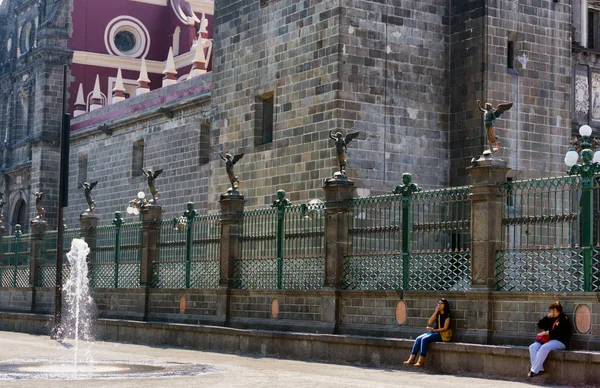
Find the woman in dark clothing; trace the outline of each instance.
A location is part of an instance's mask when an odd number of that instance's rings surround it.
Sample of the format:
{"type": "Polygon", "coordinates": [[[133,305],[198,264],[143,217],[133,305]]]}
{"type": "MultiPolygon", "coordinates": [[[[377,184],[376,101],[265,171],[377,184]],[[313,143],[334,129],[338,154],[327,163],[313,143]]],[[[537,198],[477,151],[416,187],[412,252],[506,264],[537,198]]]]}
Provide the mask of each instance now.
{"type": "Polygon", "coordinates": [[[557,301],[553,303],[549,306],[549,313],[538,322],[538,327],[543,331],[538,334],[535,342],[529,347],[531,367],[527,377],[534,377],[544,372],[543,364],[548,355],[551,350],[564,350],[569,346],[572,329],[571,323],[568,318],[562,311],[563,309],[561,303],[557,301]]]}
{"type": "Polygon", "coordinates": [[[411,354],[408,360],[403,363],[406,364],[413,364],[418,367],[423,366],[425,359],[429,342],[449,341],[451,338],[451,332],[449,328],[450,324],[450,309],[448,301],[443,298],[438,301],[435,310],[428,321],[427,332],[417,337],[413,346],[411,354]],[[417,362],[415,363],[416,354],[420,351],[420,356],[417,362]],[[443,337],[441,333],[444,333],[443,337]]]}

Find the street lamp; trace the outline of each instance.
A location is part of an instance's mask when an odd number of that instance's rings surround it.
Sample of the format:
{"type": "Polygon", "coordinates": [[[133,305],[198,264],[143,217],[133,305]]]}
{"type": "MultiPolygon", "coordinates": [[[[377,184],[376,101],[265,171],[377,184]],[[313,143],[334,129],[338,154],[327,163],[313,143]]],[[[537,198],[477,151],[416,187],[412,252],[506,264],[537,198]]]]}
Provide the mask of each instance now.
{"type": "Polygon", "coordinates": [[[143,191],[139,191],[137,195],[137,198],[130,201],[129,200],[129,205],[126,210],[128,214],[137,215],[139,215],[141,210],[148,204],[148,202],[145,197],[146,197],[146,195],[143,191]]]}
{"type": "Polygon", "coordinates": [[[594,179],[595,175],[600,172],[600,150],[593,151],[592,148],[599,143],[597,139],[591,139],[592,129],[589,125],[582,125],[579,130],[581,137],[581,141],[577,140],[570,141],[570,147],[565,156],[565,163],[569,168],[568,175],[579,175],[581,179],[581,249],[583,258],[584,284],[584,291],[590,292],[592,287],[592,266],[593,244],[593,201],[594,179]],[[581,155],[577,154],[577,147],[581,149],[581,155]],[[578,165],[579,156],[581,156],[581,161],[578,165]]]}

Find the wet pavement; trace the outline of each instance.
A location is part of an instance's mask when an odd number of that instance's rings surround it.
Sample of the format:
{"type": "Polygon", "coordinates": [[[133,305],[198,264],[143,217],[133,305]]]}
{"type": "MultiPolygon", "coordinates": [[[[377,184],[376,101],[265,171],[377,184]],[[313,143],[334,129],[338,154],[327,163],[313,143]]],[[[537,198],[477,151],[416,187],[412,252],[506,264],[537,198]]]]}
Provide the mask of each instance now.
{"type": "Polygon", "coordinates": [[[534,386],[524,378],[522,382],[501,381],[482,378],[434,374],[416,370],[412,367],[401,367],[397,370],[370,368],[348,365],[340,365],[223,354],[182,349],[106,342],[97,342],[79,346],[77,351],[81,361],[79,366],[89,368],[74,376],[56,376],[58,363],[73,369],[74,345],[72,341],[57,342],[48,337],[0,331],[0,387],[109,387],[113,388],[132,387],[163,387],[176,388],[207,387],[216,388],[220,387],[335,388],[377,388],[406,387],[410,388],[469,387],[529,387],[534,386]],[[30,380],[31,376],[48,380],[30,380]],[[83,360],[87,358],[93,364],[87,364],[83,360]],[[135,374],[131,374],[126,368],[131,368],[135,374]],[[9,370],[16,374],[9,375],[9,370]]]}

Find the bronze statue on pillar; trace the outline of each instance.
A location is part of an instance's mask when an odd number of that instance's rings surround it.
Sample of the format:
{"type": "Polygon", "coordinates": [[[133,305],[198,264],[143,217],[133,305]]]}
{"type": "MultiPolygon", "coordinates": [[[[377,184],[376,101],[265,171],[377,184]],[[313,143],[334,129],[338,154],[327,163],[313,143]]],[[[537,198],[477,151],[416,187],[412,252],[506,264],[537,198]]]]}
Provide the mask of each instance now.
{"type": "Polygon", "coordinates": [[[232,157],[232,154],[227,153],[224,158],[222,154],[218,154],[222,160],[226,162],[226,172],[231,183],[231,188],[228,189],[228,192],[236,192],[239,185],[239,181],[233,170],[234,165],[244,156],[244,153],[239,154],[232,157]]]}
{"type": "Polygon", "coordinates": [[[487,134],[489,151],[493,153],[497,152],[500,148],[500,144],[498,138],[495,134],[495,125],[496,119],[500,117],[502,113],[511,109],[514,103],[508,103],[500,104],[494,109],[491,103],[486,103],[484,109],[481,105],[481,101],[477,100],[478,107],[480,111],[484,113],[483,120],[484,126],[486,130],[487,134]]]}
{"type": "Polygon", "coordinates": [[[340,167],[340,171],[335,173],[333,177],[346,177],[346,162],[345,153],[347,150],[347,146],[351,141],[359,136],[360,132],[358,132],[347,134],[344,138],[341,132],[337,131],[334,137],[332,133],[331,129],[329,132],[329,136],[335,143],[336,150],[338,162],[340,167]]]}
{"type": "Polygon", "coordinates": [[[155,206],[160,196],[160,194],[155,185],[155,181],[158,176],[163,172],[163,169],[159,169],[153,172],[152,168],[146,170],[142,169],[142,171],[143,175],[147,178],[147,182],[151,193],[153,198],[151,201],[155,206]]]}
{"type": "Polygon", "coordinates": [[[87,182],[79,182],[80,188],[84,189],[84,194],[88,207],[84,212],[83,214],[89,213],[93,212],[96,206],[95,202],[91,196],[91,192],[98,183],[98,181],[97,181],[89,183],[87,182]]]}
{"type": "Polygon", "coordinates": [[[42,200],[43,198],[44,192],[36,192],[34,193],[35,199],[35,203],[36,207],[37,215],[34,220],[38,220],[40,221],[44,219],[46,213],[44,208],[41,205],[42,200]]]}

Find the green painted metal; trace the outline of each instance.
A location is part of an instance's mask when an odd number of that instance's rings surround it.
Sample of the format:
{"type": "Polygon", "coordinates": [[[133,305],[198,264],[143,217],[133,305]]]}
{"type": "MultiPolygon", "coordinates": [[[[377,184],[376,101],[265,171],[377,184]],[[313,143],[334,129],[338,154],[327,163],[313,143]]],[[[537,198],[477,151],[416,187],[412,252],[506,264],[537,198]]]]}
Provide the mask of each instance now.
{"type": "Polygon", "coordinates": [[[153,265],[153,274],[152,287],[157,288],[189,288],[206,289],[218,287],[219,267],[220,224],[218,215],[200,215],[194,210],[193,204],[189,203],[187,209],[181,217],[160,222],[160,235],[158,247],[158,260],[153,265]]]}
{"type": "Polygon", "coordinates": [[[241,289],[295,289],[300,290],[319,289],[323,286],[325,273],[324,208],[322,202],[297,205],[291,205],[282,194],[271,208],[250,210],[243,213],[239,248],[240,256],[234,263],[234,287],[241,289]]]}
{"type": "Polygon", "coordinates": [[[141,222],[123,222],[123,219],[115,214],[112,224],[95,227],[96,245],[90,254],[89,274],[90,278],[90,286],[94,288],[138,288],[140,278],[141,222]]]}
{"type": "Polygon", "coordinates": [[[19,245],[22,234],[21,227],[18,223],[15,227],[14,233],[15,239],[14,261],[13,282],[13,287],[17,287],[17,276],[19,261],[19,245]]]}
{"type": "Polygon", "coordinates": [[[500,185],[499,192],[503,199],[501,249],[496,252],[496,289],[504,291],[540,291],[569,292],[591,289],[591,274],[593,250],[592,238],[593,232],[593,185],[588,182],[584,183],[580,175],[518,181],[508,181],[500,185]]]}
{"type": "Polygon", "coordinates": [[[121,227],[123,223],[123,218],[122,220],[121,212],[117,211],[115,214],[115,218],[113,221],[113,225],[115,226],[115,230],[114,265],[114,288],[119,288],[119,266],[120,262],[121,242],[121,227]]]}
{"type": "Polygon", "coordinates": [[[346,289],[367,290],[461,290],[468,289],[470,285],[470,187],[459,187],[447,189],[426,191],[406,190],[400,194],[360,198],[356,198],[350,201],[349,228],[350,245],[348,255],[344,258],[342,287],[346,289]]]}
{"type": "Polygon", "coordinates": [[[414,193],[411,198],[410,263],[408,290],[454,290],[459,291],[469,289],[471,281],[471,202],[469,196],[471,192],[471,187],[460,187],[423,191],[414,193]]]}

